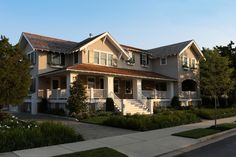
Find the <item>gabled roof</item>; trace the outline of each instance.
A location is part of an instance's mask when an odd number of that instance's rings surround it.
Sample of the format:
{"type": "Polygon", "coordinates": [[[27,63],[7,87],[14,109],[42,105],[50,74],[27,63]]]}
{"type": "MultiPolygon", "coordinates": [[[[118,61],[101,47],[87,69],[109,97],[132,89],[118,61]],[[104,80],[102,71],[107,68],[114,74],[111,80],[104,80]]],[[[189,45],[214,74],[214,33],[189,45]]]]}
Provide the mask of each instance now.
{"type": "Polygon", "coordinates": [[[176,81],[176,79],[163,75],[162,75],[158,73],[146,71],[135,70],[118,68],[103,66],[99,65],[87,64],[79,64],[75,65],[67,67],[67,70],[70,71],[75,71],[87,73],[102,74],[112,75],[117,76],[136,77],[141,78],[145,78],[154,79],[165,80],[176,81]]]}
{"type": "Polygon", "coordinates": [[[147,51],[149,52],[155,57],[163,57],[171,55],[175,55],[179,53],[185,48],[192,42],[193,42],[193,40],[189,40],[187,41],[186,41],[174,44],[169,45],[156,48],[150,49],[147,51]]]}
{"type": "Polygon", "coordinates": [[[26,39],[27,37],[27,41],[29,41],[33,48],[33,49],[38,50],[44,51],[48,51],[62,53],[68,53],[69,51],[70,50],[78,44],[75,42],[65,40],[49,37],[44,36],[30,33],[24,32],[22,34],[26,39]]]}
{"type": "Polygon", "coordinates": [[[78,43],[77,44],[74,48],[73,46],[72,52],[75,51],[79,50],[79,49],[87,44],[97,38],[103,34],[105,33],[102,33],[98,35],[93,37],[90,37],[78,43]]]}

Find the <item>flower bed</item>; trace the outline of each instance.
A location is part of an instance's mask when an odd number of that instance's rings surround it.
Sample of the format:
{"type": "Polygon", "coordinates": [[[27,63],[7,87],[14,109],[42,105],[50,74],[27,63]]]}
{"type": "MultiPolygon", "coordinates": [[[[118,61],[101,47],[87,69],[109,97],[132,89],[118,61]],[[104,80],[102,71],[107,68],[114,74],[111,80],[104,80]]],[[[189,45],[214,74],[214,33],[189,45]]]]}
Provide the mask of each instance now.
{"type": "Polygon", "coordinates": [[[0,123],[0,152],[6,152],[15,150],[33,148],[35,147],[46,146],[65,143],[79,141],[83,140],[82,136],[81,135],[76,133],[73,129],[67,126],[65,126],[59,123],[47,122],[38,123],[36,122],[19,120],[17,117],[11,116],[11,117],[3,119],[0,123]]]}

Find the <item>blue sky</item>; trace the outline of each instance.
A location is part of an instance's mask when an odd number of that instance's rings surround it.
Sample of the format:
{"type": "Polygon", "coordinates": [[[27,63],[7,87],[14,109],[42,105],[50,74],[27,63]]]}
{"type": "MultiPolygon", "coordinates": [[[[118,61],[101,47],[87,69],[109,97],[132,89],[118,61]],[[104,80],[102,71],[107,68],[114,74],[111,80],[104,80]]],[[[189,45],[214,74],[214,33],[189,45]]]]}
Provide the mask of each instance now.
{"type": "Polygon", "coordinates": [[[236,22],[235,18],[236,12],[235,8],[236,4],[236,0],[36,0],[2,0],[0,3],[0,33],[10,38],[10,42],[14,44],[18,42],[21,32],[28,32],[61,38],[78,42],[88,37],[89,32],[95,35],[108,30],[118,42],[142,48],[152,48],[177,42],[193,39],[198,43],[200,47],[212,47],[216,45],[225,45],[231,40],[236,41],[236,22]]]}

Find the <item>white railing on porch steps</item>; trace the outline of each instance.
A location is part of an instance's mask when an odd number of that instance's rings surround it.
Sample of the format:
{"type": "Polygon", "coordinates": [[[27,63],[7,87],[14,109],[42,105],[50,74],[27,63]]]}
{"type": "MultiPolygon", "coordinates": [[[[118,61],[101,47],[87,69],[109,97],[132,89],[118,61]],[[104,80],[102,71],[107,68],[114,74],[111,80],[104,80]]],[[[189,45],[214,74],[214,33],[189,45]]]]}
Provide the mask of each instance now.
{"type": "Polygon", "coordinates": [[[119,111],[122,112],[123,110],[122,100],[117,96],[116,95],[114,92],[110,92],[108,96],[112,98],[114,102],[114,104],[119,111]]]}

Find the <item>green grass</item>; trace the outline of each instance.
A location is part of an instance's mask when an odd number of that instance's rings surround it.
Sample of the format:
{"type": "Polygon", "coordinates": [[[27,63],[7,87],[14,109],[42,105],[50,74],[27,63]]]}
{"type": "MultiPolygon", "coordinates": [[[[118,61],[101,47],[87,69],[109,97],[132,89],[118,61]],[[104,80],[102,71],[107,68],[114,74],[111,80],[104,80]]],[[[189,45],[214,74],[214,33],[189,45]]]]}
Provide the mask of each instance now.
{"type": "Polygon", "coordinates": [[[110,148],[104,147],[105,148],[100,148],[84,151],[74,153],[70,154],[60,155],[55,157],[127,157],[127,155],[125,155],[115,150],[110,148]]]}
{"type": "Polygon", "coordinates": [[[221,132],[231,129],[236,128],[236,124],[234,123],[223,123],[225,124],[220,124],[215,127],[216,126],[212,126],[208,128],[200,128],[186,131],[178,133],[172,134],[175,136],[179,136],[184,137],[197,139],[203,137],[207,136],[221,132]]]}
{"type": "Polygon", "coordinates": [[[195,129],[191,130],[178,133],[172,135],[177,136],[191,138],[197,139],[203,137],[214,134],[221,132],[220,130],[211,129],[207,128],[197,128],[199,129],[195,129]]]}

